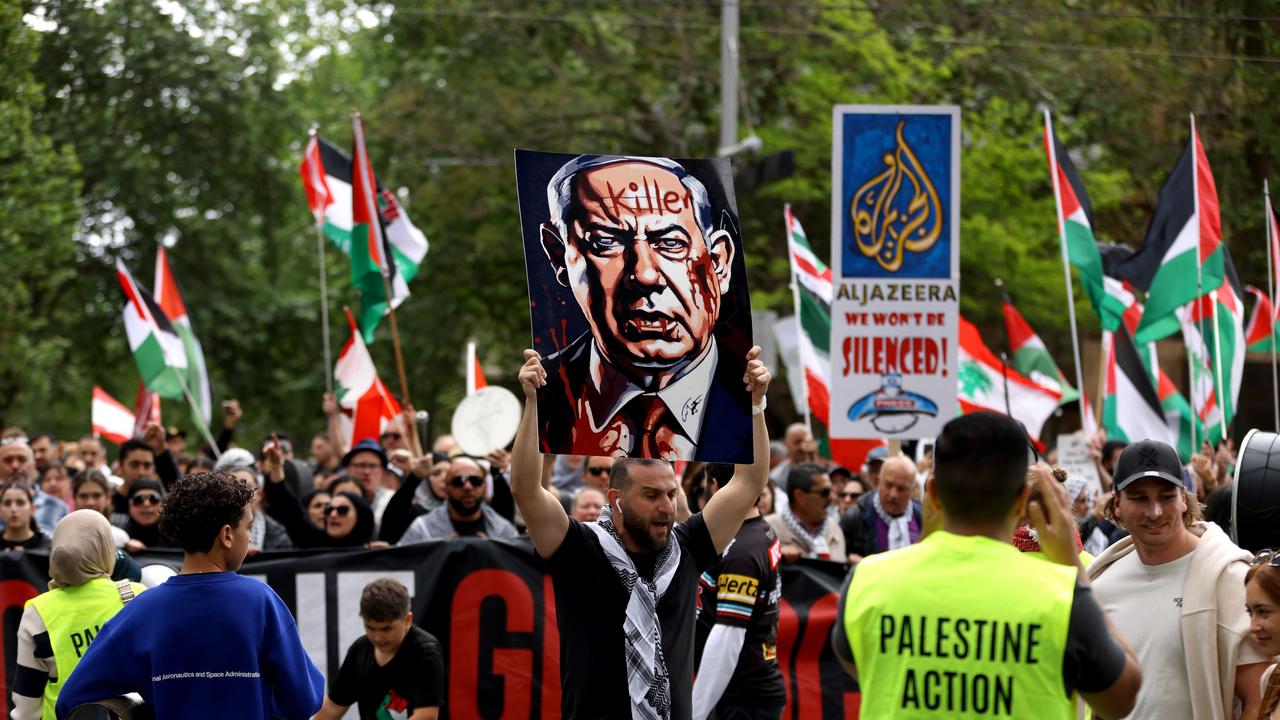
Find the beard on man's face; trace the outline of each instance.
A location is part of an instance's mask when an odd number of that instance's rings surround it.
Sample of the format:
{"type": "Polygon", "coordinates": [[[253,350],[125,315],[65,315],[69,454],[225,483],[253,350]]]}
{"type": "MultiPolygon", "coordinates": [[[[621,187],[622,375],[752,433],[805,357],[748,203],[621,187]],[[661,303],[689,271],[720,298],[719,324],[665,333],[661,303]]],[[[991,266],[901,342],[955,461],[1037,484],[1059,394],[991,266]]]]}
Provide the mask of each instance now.
{"type": "Polygon", "coordinates": [[[479,509],[480,499],[473,499],[469,501],[464,499],[459,499],[450,497],[448,500],[449,505],[458,515],[470,515],[474,513],[479,509]]]}
{"type": "Polygon", "coordinates": [[[670,519],[662,530],[655,531],[650,521],[634,513],[623,504],[622,511],[622,519],[623,525],[628,535],[636,545],[647,550],[662,550],[670,540],[670,519]]]}

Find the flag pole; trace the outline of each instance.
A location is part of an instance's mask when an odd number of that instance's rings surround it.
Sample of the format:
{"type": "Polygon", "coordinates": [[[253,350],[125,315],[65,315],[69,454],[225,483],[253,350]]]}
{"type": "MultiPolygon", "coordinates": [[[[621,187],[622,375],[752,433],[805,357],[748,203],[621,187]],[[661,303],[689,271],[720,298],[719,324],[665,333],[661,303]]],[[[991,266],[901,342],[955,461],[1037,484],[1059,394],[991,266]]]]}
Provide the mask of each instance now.
{"type": "Polygon", "coordinates": [[[182,377],[182,373],[173,372],[189,404],[189,408],[192,410],[191,414],[194,419],[198,429],[206,442],[207,442],[216,461],[221,458],[221,453],[216,442],[212,436],[211,432],[198,409],[198,405],[195,400],[186,382],[182,377]]]}
{"type": "MultiPolygon", "coordinates": [[[[791,225],[790,221],[792,216],[789,202],[784,207],[784,223],[786,227],[788,248],[788,258],[790,274],[790,286],[793,298],[793,310],[796,323],[797,339],[804,330],[801,326],[801,304],[798,284],[796,280],[796,269],[791,248],[791,225]]],[[[808,393],[809,393],[807,379],[802,378],[801,384],[803,395],[800,402],[803,409],[805,426],[808,433],[812,435],[812,424],[808,393]]],[[[801,363],[803,373],[803,359],[801,363]]]]}
{"type": "Polygon", "coordinates": [[[1276,285],[1273,252],[1275,247],[1276,239],[1273,235],[1272,219],[1273,215],[1269,193],[1269,182],[1264,178],[1265,215],[1264,222],[1267,240],[1267,261],[1269,292],[1273,297],[1273,312],[1272,317],[1268,318],[1273,382],[1273,400],[1275,428],[1280,432],[1280,379],[1277,372],[1277,355],[1274,304],[1280,300],[1274,297],[1276,285]]]}
{"type": "MultiPolygon", "coordinates": [[[[329,303],[327,288],[327,273],[325,251],[325,240],[322,226],[319,221],[316,226],[319,276],[321,294],[322,298],[321,311],[324,366],[327,392],[332,393],[334,389],[333,380],[333,364],[331,356],[330,328],[328,315],[329,303]]],[[[318,133],[318,124],[313,123],[309,135],[314,139],[318,133]]]]}
{"type": "Polygon", "coordinates": [[[1071,333],[1075,371],[1078,387],[1078,398],[1081,428],[1085,429],[1086,410],[1085,391],[1077,325],[1074,309],[1074,295],[1062,208],[1060,182],[1057,168],[1056,151],[1050,111],[1045,107],[1044,112],[1046,143],[1050,157],[1052,182],[1057,209],[1056,216],[1061,257],[1064,271],[1067,304],[1071,333]]]}
{"type": "MultiPolygon", "coordinates": [[[[1209,309],[1214,345],[1213,371],[1220,418],[1221,441],[1227,440],[1226,413],[1225,397],[1223,391],[1221,346],[1219,334],[1219,325],[1217,309],[1217,289],[1211,291],[1209,309]]],[[[1193,112],[1190,116],[1192,154],[1194,211],[1197,217],[1200,211],[1200,202],[1198,180],[1198,155],[1197,148],[1198,138],[1193,112]]],[[[1203,293],[1202,284],[1202,273],[1200,253],[1200,244],[1197,240],[1196,254],[1197,274],[1197,295],[1196,304],[1202,306],[1203,293]]]]}
{"type": "Polygon", "coordinates": [[[393,347],[397,368],[402,400],[402,404],[411,404],[408,388],[395,311],[393,306],[391,284],[384,270],[381,274],[386,298],[392,338],[393,347]]]}

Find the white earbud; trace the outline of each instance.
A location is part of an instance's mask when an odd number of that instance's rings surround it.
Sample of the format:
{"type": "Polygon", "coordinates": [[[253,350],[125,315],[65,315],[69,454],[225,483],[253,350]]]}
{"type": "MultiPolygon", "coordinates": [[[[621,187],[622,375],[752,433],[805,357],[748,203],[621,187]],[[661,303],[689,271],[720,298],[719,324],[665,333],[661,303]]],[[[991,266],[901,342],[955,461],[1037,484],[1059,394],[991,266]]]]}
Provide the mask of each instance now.
{"type": "Polygon", "coordinates": [[[621,503],[620,498],[615,500],[615,507],[617,512],[621,513],[621,503]]]}

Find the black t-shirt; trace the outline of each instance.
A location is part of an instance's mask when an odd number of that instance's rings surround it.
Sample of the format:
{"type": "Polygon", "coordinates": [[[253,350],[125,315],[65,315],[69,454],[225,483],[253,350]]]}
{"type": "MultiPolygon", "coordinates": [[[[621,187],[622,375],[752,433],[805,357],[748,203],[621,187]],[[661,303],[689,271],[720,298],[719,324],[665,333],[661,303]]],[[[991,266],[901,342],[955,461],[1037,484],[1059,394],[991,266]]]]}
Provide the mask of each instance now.
{"type": "MultiPolygon", "coordinates": [[[[631,717],[631,706],[626,677],[623,626],[629,594],[605,555],[593,530],[571,518],[566,537],[547,563],[554,584],[561,653],[562,709],[564,720],[589,720],[631,717]]],[[[681,543],[681,561],[669,586],[656,608],[662,632],[662,649],[670,681],[672,718],[687,718],[691,716],[697,588],[699,574],[719,559],[701,513],[674,527],[671,540],[681,543]]],[[[639,572],[652,575],[654,559],[633,558],[639,572]]]]}
{"type": "Polygon", "coordinates": [[[700,607],[697,629],[697,656],[701,659],[706,640],[715,624],[745,629],[745,639],[732,677],[717,705],[744,707],[780,707],[786,704],[786,689],[776,660],[777,630],[781,585],[778,567],[782,552],[777,536],[761,516],[746,520],[718,563],[700,577],[700,607]]]}
{"type": "Polygon", "coordinates": [[[443,706],[445,697],[444,664],[441,647],[436,638],[418,626],[413,626],[396,653],[386,665],[380,667],[376,661],[374,647],[367,637],[361,637],[353,643],[348,651],[336,680],[331,682],[329,697],[336,704],[346,706],[358,703],[359,716],[364,720],[376,719],[381,709],[386,708],[387,714],[398,713],[410,714],[417,709],[443,706]]]}
{"type": "MultiPolygon", "coordinates": [[[[1108,630],[1104,613],[1094,597],[1091,588],[1076,579],[1063,660],[1063,679],[1066,695],[1070,696],[1073,692],[1093,693],[1105,690],[1115,683],[1123,671],[1126,659],[1124,649],[1108,630]]],[[[836,622],[832,632],[833,653],[847,659],[852,659],[852,651],[842,622],[836,622]]],[[[856,565],[846,577],[839,597],[838,616],[842,616],[856,565]]]]}
{"type": "Polygon", "coordinates": [[[460,520],[450,517],[450,521],[456,533],[460,537],[475,537],[485,532],[485,522],[482,514],[480,517],[474,520],[460,520]]]}

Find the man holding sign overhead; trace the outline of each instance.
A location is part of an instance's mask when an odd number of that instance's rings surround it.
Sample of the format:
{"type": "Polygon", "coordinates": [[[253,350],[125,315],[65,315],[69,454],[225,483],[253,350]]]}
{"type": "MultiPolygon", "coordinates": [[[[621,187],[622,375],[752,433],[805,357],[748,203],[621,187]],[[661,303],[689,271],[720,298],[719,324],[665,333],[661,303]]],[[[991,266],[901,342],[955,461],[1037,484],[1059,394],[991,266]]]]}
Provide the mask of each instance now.
{"type": "Polygon", "coordinates": [[[517,168],[536,346],[544,348],[547,383],[537,394],[540,441],[543,452],[747,463],[752,459],[750,405],[739,381],[744,369],[743,358],[751,344],[749,307],[727,163],[723,161],[676,161],[665,158],[588,155],[573,156],[517,151],[517,168]]]}
{"type": "Polygon", "coordinates": [[[745,373],[739,377],[752,402],[753,464],[736,467],[733,481],[714,495],[703,510],[682,523],[675,523],[678,482],[671,465],[663,460],[620,458],[611,468],[607,502],[597,521],[582,523],[568,518],[558,499],[541,485],[543,462],[537,436],[536,394],[550,382],[539,354],[529,349],[519,376],[527,400],[512,454],[512,487],[536,552],[545,559],[554,584],[562,654],[563,716],[575,718],[690,718],[692,711],[693,647],[699,574],[714,563],[735,535],[768,480],[768,439],[762,409],[771,376],[755,347],[745,355],[745,373]]]}

